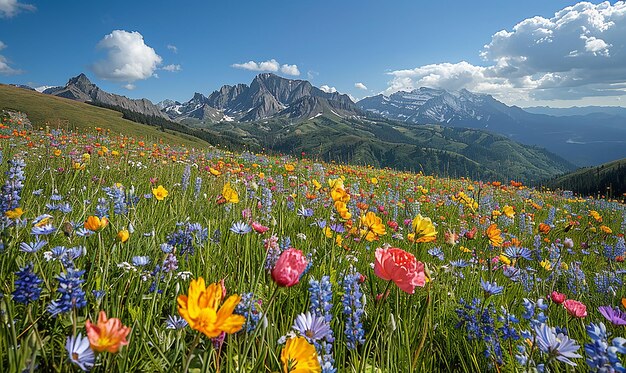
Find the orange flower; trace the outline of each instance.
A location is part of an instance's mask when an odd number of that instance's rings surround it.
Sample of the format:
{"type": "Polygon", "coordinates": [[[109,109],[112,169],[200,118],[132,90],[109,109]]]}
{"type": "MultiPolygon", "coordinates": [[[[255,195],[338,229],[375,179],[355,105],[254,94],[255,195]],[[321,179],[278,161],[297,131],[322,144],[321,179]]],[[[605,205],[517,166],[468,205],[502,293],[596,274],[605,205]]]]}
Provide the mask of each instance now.
{"type": "Polygon", "coordinates": [[[290,163],[286,164],[285,163],[284,167],[287,172],[293,172],[295,170],[295,166],[292,164],[288,164],[290,163]]]}
{"type": "Polygon", "coordinates": [[[84,224],[84,228],[93,231],[98,231],[104,229],[108,224],[108,220],[106,217],[100,218],[96,216],[89,216],[84,224]]]}
{"type": "Polygon", "coordinates": [[[551,228],[548,224],[542,223],[540,223],[539,226],[539,232],[544,234],[548,234],[550,232],[551,228]]]}
{"type": "Polygon", "coordinates": [[[119,242],[124,243],[129,240],[130,235],[129,231],[125,229],[123,229],[118,232],[116,237],[119,242]]]}
{"type": "Polygon", "coordinates": [[[365,216],[361,216],[360,220],[363,226],[367,231],[375,233],[377,235],[382,235],[386,234],[386,226],[382,223],[382,219],[373,212],[368,211],[365,216]]]}
{"type": "Polygon", "coordinates": [[[601,225],[603,226],[600,226],[600,229],[606,234],[610,234],[612,233],[612,229],[609,227],[605,225],[601,225]]]}
{"type": "Polygon", "coordinates": [[[501,235],[501,230],[497,227],[496,223],[492,224],[487,228],[486,233],[490,241],[491,245],[495,246],[493,247],[498,247],[502,246],[503,240],[503,239],[501,235]]]}
{"type": "Polygon", "coordinates": [[[86,322],[87,335],[92,349],[96,352],[102,352],[106,351],[112,353],[117,353],[122,345],[127,345],[129,342],[125,339],[131,331],[129,327],[123,325],[120,319],[116,318],[107,319],[105,311],[100,311],[97,324],[93,325],[88,319],[86,322]]]}
{"type": "Polygon", "coordinates": [[[9,210],[5,212],[5,216],[9,218],[10,219],[17,219],[21,217],[23,215],[24,211],[19,207],[16,208],[12,210],[9,210]]]}
{"type": "Polygon", "coordinates": [[[242,329],[245,320],[244,316],[233,314],[234,309],[241,300],[240,295],[232,295],[220,306],[224,294],[221,285],[218,283],[211,284],[206,288],[204,278],[200,277],[196,280],[192,280],[189,286],[188,295],[179,295],[177,299],[179,313],[189,324],[192,329],[200,331],[210,338],[218,337],[222,332],[230,334],[235,333],[242,329]]]}

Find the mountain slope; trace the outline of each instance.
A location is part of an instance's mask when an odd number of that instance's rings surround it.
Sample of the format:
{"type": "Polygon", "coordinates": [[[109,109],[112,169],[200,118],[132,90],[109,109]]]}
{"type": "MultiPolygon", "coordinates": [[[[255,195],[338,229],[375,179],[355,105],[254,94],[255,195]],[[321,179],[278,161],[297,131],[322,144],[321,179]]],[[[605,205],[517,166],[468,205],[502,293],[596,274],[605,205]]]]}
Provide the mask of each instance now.
{"type": "Polygon", "coordinates": [[[282,118],[251,122],[233,123],[220,122],[211,127],[224,135],[245,139],[248,143],[278,152],[293,154],[304,152],[310,157],[333,161],[409,170],[454,177],[466,176],[478,179],[521,180],[525,182],[536,182],[574,169],[574,165],[559,157],[540,148],[521,145],[502,136],[478,130],[454,128],[437,125],[427,125],[415,126],[384,120],[330,117],[322,115],[302,121],[295,122],[282,118]]]}
{"type": "Polygon", "coordinates": [[[83,102],[89,102],[111,106],[116,106],[145,115],[166,118],[168,117],[161,112],[159,108],[150,101],[146,99],[130,99],[124,96],[109,93],[101,89],[91,82],[83,73],[70,79],[64,87],[55,87],[44,90],[44,93],[83,102]]]}
{"type": "Polygon", "coordinates": [[[207,147],[208,143],[195,137],[172,131],[161,131],[154,127],[133,122],[122,118],[122,114],[116,111],[98,107],[80,102],[66,99],[6,85],[0,84],[0,109],[9,109],[26,113],[34,126],[39,127],[51,126],[49,127],[76,128],[83,130],[91,130],[95,127],[109,129],[114,133],[119,133],[129,136],[157,141],[161,139],[173,144],[185,144],[196,147],[207,147]]]}
{"type": "Polygon", "coordinates": [[[496,100],[491,95],[475,94],[463,89],[457,92],[425,88],[420,88],[409,92],[397,92],[388,97],[381,95],[365,98],[357,103],[358,107],[370,113],[416,125],[427,124],[440,124],[453,127],[464,127],[487,130],[504,135],[514,140],[527,144],[541,146],[565,158],[578,165],[588,165],[601,163],[614,159],[626,157],[626,125],[623,117],[609,114],[561,117],[529,113],[518,107],[506,105],[496,100]]]}
{"type": "Polygon", "coordinates": [[[624,158],[593,167],[582,168],[575,171],[558,177],[551,180],[546,183],[551,188],[556,189],[569,190],[584,195],[604,195],[610,198],[617,198],[623,200],[626,196],[626,158],[624,158]]]}

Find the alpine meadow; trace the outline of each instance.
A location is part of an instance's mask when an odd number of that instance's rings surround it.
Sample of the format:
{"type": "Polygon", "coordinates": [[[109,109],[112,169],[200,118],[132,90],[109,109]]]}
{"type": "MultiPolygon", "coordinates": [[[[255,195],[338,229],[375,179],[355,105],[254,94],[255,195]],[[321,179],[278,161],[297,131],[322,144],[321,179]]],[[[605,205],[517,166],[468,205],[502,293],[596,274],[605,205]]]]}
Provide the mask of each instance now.
{"type": "Polygon", "coordinates": [[[57,2],[0,0],[0,22],[8,32],[0,40],[0,372],[273,372],[290,373],[485,372],[626,372],[626,111],[621,100],[626,94],[626,2],[528,1],[522,3],[403,1],[385,3],[321,0],[316,4],[282,1],[195,2],[175,7],[170,2],[57,2]]]}

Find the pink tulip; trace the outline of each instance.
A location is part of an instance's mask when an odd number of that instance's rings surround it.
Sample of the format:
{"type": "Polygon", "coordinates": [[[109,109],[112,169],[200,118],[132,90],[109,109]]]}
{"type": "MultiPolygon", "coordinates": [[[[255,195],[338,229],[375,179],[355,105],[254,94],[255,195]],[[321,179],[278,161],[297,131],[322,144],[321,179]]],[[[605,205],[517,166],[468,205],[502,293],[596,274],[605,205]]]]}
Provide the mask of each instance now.
{"type": "Polygon", "coordinates": [[[557,304],[561,304],[565,301],[566,297],[566,295],[562,293],[559,293],[555,291],[553,291],[550,296],[551,300],[555,303],[557,304]]]}
{"type": "Polygon", "coordinates": [[[375,274],[382,279],[392,281],[402,290],[410,294],[414,294],[414,289],[417,285],[421,287],[425,286],[425,281],[424,264],[416,260],[414,255],[398,248],[388,248],[386,249],[378,248],[375,254],[376,259],[374,269],[375,274]]]}
{"type": "Polygon", "coordinates": [[[573,316],[579,318],[583,318],[587,316],[586,306],[581,302],[575,300],[569,299],[563,302],[564,305],[568,313],[573,316]]]}
{"type": "Polygon", "coordinates": [[[251,225],[254,230],[258,233],[262,233],[260,234],[267,232],[269,229],[269,227],[263,225],[257,222],[253,222],[251,225]]]}
{"type": "Polygon", "coordinates": [[[280,286],[290,287],[298,283],[301,276],[307,266],[307,262],[301,251],[294,248],[290,248],[282,252],[271,273],[273,280],[280,286]]]}

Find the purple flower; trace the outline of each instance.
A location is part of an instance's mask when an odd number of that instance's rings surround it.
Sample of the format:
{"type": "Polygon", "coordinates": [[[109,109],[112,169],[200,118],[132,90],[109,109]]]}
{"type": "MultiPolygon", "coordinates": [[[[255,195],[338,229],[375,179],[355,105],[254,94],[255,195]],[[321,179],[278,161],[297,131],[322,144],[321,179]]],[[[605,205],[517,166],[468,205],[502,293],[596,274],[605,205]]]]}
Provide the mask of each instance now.
{"type": "Polygon", "coordinates": [[[293,329],[297,331],[310,342],[321,340],[332,332],[324,317],[312,315],[310,312],[306,312],[297,316],[293,329]]]}
{"type": "Polygon", "coordinates": [[[599,311],[608,321],[615,325],[626,325],[626,313],[618,309],[620,308],[614,308],[610,306],[599,306],[599,311]]]}

